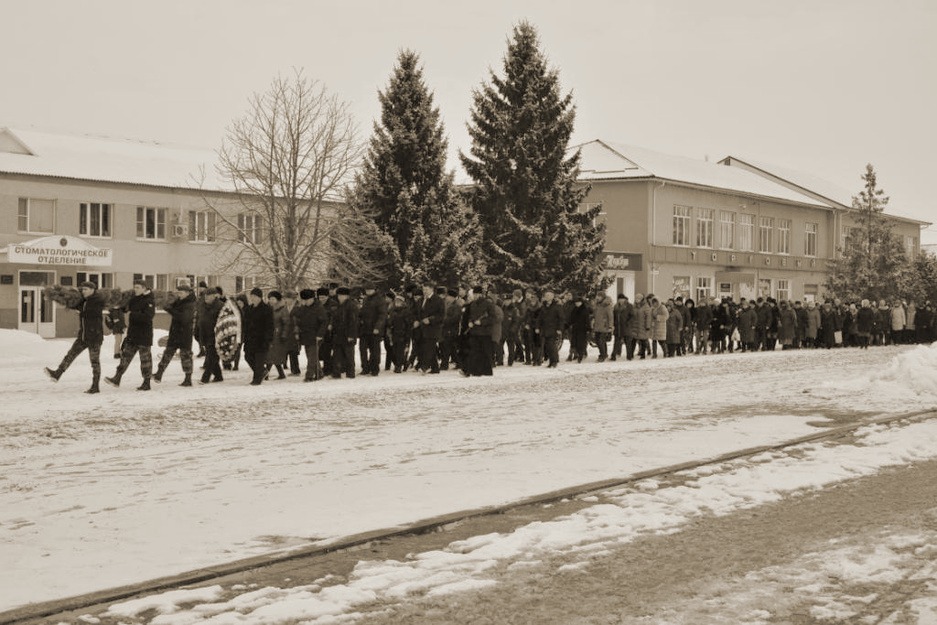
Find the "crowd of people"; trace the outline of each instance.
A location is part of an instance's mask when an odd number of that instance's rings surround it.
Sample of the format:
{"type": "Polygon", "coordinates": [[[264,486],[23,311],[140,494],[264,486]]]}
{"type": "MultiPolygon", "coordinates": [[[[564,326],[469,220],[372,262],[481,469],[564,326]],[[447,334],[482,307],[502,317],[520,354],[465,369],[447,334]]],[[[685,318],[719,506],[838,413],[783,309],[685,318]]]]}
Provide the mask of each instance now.
{"type": "Polygon", "coordinates": [[[151,390],[151,381],[159,383],[178,351],[184,376],[181,386],[192,386],[194,357],[203,357],[201,384],[224,381],[224,370],[238,370],[242,358],[252,370],[251,385],[292,375],[311,383],[327,376],[335,378],[415,371],[432,375],[454,367],[464,376],[491,376],[495,367],[519,365],[558,367],[562,342],[569,341],[567,361],[582,362],[594,347],[600,362],[740,351],[771,351],[778,349],[853,347],[934,341],[935,321],[931,304],[863,300],[859,303],[780,301],[770,298],[713,298],[698,304],[691,299],[636,295],[634,303],[621,293],[615,302],[603,292],[592,298],[544,289],[497,294],[481,286],[453,288],[425,285],[381,293],[371,286],[355,290],[333,283],[314,290],[263,292],[259,287],[226,299],[221,287],[179,285],[164,308],[171,318],[169,333],[155,372],[152,365],[153,321],[156,311],[155,296],[144,281],[137,281],[129,302],[108,312],[94,282],[80,284],[79,334],[58,368],[44,370],[56,382],[82,350],[89,349],[93,378],[88,393],[100,392],[100,350],[106,325],[115,336],[116,373],[104,380],[116,387],[138,353],[143,382],[137,390],[151,390]],[[199,344],[199,353],[193,357],[193,342],[199,344]],[[361,369],[356,372],[355,349],[361,369]]]}

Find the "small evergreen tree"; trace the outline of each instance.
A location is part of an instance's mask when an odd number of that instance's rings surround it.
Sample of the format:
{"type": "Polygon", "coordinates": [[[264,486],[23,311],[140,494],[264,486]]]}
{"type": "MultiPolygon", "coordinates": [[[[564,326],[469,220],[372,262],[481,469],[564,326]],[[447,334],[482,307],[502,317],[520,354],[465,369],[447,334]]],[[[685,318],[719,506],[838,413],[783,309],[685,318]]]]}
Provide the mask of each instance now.
{"type": "Polygon", "coordinates": [[[561,96],[557,71],[548,68],[534,27],[524,21],[515,28],[504,61],[504,78],[491,74],[490,83],[475,91],[469,131],[472,141],[470,156],[459,153],[464,167],[475,183],[465,197],[479,217],[483,230],[483,246],[487,261],[489,280],[498,288],[544,287],[582,291],[604,288],[601,278],[603,268],[600,254],[604,246],[604,225],[594,226],[599,207],[581,213],[579,207],[588,190],[577,185],[580,152],[567,153],[575,115],[571,94],[561,96]]]}
{"type": "Polygon", "coordinates": [[[892,299],[900,294],[898,276],[907,261],[901,241],[892,231],[891,224],[883,213],[889,199],[877,185],[877,179],[873,166],[868,163],[865,174],[861,176],[864,186],[859,195],[853,197],[853,207],[857,225],[842,251],[842,257],[833,262],[827,282],[827,288],[834,297],[852,300],[864,298],[875,299],[892,299]]]}
{"type": "Polygon", "coordinates": [[[467,207],[459,204],[453,181],[453,173],[445,171],[447,143],[438,108],[433,106],[433,97],[424,83],[418,55],[411,51],[402,51],[387,89],[378,94],[382,110],[380,122],[376,122],[363,169],[357,177],[354,201],[374,214],[376,225],[386,238],[383,262],[392,269],[387,286],[398,286],[410,282],[429,282],[452,285],[477,279],[483,271],[480,249],[480,232],[476,220],[467,207]]]}

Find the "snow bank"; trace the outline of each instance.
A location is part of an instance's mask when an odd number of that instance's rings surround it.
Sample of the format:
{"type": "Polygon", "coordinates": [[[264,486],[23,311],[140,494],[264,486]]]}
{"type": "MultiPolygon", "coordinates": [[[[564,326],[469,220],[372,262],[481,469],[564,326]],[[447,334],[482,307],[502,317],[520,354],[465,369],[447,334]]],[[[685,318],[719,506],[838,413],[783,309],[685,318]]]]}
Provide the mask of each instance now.
{"type": "MultiPolygon", "coordinates": [[[[266,625],[301,620],[312,625],[322,618],[352,611],[377,600],[385,605],[414,596],[429,596],[484,588],[497,583],[492,571],[505,562],[536,562],[556,553],[578,554],[583,561],[607,552],[604,548],[631,541],[646,535],[674,532],[695,517],[706,514],[721,516],[780,499],[791,494],[870,474],[887,467],[937,457],[937,420],[904,425],[864,427],[857,434],[857,444],[830,442],[803,445],[753,461],[745,459],[724,463],[720,472],[699,476],[692,471],[683,472],[674,484],[640,484],[606,493],[606,501],[552,521],[532,523],[505,534],[488,534],[454,542],[444,549],[416,554],[403,561],[360,561],[346,582],[323,587],[319,584],[265,592],[263,606],[252,611],[241,596],[211,605],[210,619],[199,606],[161,616],[158,625],[193,625],[234,622],[245,625],[266,625]]],[[[840,558],[829,561],[824,575],[858,583],[864,581],[889,582],[897,578],[889,565],[892,552],[882,546],[859,560],[840,558]]],[[[836,602],[816,607],[818,619],[838,611],[836,602]]],[[[111,614],[123,614],[123,603],[111,607],[111,614]]],[[[570,565],[570,572],[581,568],[570,565]]]]}
{"type": "Polygon", "coordinates": [[[875,396],[878,401],[893,401],[901,404],[913,399],[937,401],[937,343],[926,346],[919,345],[902,352],[897,355],[881,369],[873,369],[850,380],[839,379],[825,382],[820,387],[821,391],[835,391],[858,392],[875,396]]]}

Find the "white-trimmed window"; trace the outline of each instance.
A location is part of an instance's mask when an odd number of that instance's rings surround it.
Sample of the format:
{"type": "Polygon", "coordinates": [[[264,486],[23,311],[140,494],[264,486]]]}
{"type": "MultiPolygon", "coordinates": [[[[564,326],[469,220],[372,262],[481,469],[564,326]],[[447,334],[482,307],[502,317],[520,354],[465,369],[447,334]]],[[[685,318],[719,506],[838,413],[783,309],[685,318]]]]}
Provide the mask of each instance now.
{"type": "Polygon", "coordinates": [[[817,254],[818,223],[805,223],[804,255],[810,257],[815,257],[817,254]]]}
{"type": "Polygon", "coordinates": [[[776,284],[777,294],[777,301],[789,301],[791,297],[790,292],[790,281],[787,279],[778,279],[776,284]]]}
{"type": "Polygon", "coordinates": [[[258,278],[253,276],[235,276],[235,293],[239,293],[253,288],[262,286],[258,278]]]}
{"type": "Polygon", "coordinates": [[[739,251],[753,251],[754,223],[754,215],[741,213],[739,217],[738,227],[739,245],[739,251]]]}
{"type": "Polygon", "coordinates": [[[216,216],[214,212],[209,210],[201,211],[189,211],[189,229],[188,234],[190,242],[215,242],[215,228],[216,216]]]}
{"type": "Polygon", "coordinates": [[[713,239],[714,235],[714,222],[715,210],[701,208],[697,210],[696,245],[699,247],[712,248],[714,243],[713,239]]]}
{"type": "Polygon", "coordinates": [[[240,213],[237,220],[238,232],[238,241],[244,243],[259,244],[261,241],[261,232],[262,218],[259,214],[253,213],[240,213]]]}
{"type": "Polygon", "coordinates": [[[685,246],[689,246],[690,228],[690,207],[675,205],[673,213],[673,237],[672,241],[674,245],[685,246]]]}
{"type": "Polygon", "coordinates": [[[166,208],[160,208],[137,206],[137,222],[136,235],[138,239],[147,240],[166,240],[166,208]]]}
{"type": "Polygon", "coordinates": [[[773,251],[772,246],[772,242],[774,226],[774,219],[771,217],[762,217],[759,218],[759,244],[758,251],[764,253],[770,253],[773,251]]]}
{"type": "Polygon", "coordinates": [[[719,244],[721,249],[733,249],[735,245],[736,213],[729,211],[720,211],[720,240],[719,244]]]}
{"type": "Polygon", "coordinates": [[[86,281],[89,281],[95,284],[100,288],[113,288],[113,273],[91,272],[77,272],[76,279],[79,284],[86,281]]]}
{"type": "Polygon", "coordinates": [[[53,233],[55,229],[55,200],[28,198],[19,198],[18,213],[18,231],[30,233],[53,233]]]}
{"type": "Polygon", "coordinates": [[[701,277],[697,277],[696,294],[696,302],[698,306],[708,302],[712,295],[713,278],[699,276],[701,277]]]}
{"type": "Polygon", "coordinates": [[[778,219],[778,247],[777,252],[780,254],[790,254],[791,228],[792,223],[790,219],[778,219]]]}
{"type": "Polygon", "coordinates": [[[79,214],[79,234],[83,236],[108,238],[111,237],[111,229],[112,205],[104,203],[81,203],[79,214]]]}
{"type": "Polygon", "coordinates": [[[168,274],[148,274],[136,273],[132,275],[134,281],[143,280],[151,290],[162,291],[166,291],[168,288],[168,274]]]}
{"type": "Polygon", "coordinates": [[[914,236],[904,236],[904,248],[906,255],[908,259],[912,259],[917,254],[917,250],[916,239],[914,236]]]}

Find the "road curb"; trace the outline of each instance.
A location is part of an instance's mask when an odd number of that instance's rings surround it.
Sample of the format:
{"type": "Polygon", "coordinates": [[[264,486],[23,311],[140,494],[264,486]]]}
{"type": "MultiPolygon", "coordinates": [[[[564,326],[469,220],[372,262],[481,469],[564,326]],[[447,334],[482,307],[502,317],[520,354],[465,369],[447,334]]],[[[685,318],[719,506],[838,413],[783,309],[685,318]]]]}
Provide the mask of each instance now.
{"type": "Polygon", "coordinates": [[[45,602],[29,604],[0,614],[0,625],[17,625],[59,614],[116,602],[133,597],[201,583],[226,576],[285,562],[318,557],[339,551],[351,551],[364,548],[376,541],[432,532],[454,523],[483,516],[503,514],[514,509],[534,505],[551,503],[652,478],[765,453],[820,440],[832,440],[845,437],[864,427],[887,424],[902,421],[922,421],[937,417],[937,408],[930,408],[861,422],[787,440],[783,442],[741,449],[711,457],[643,471],[624,477],[591,482],[544,493],[499,505],[481,507],[444,514],[397,527],[385,528],[343,537],[334,542],[247,558],[138,583],[45,602]]]}

